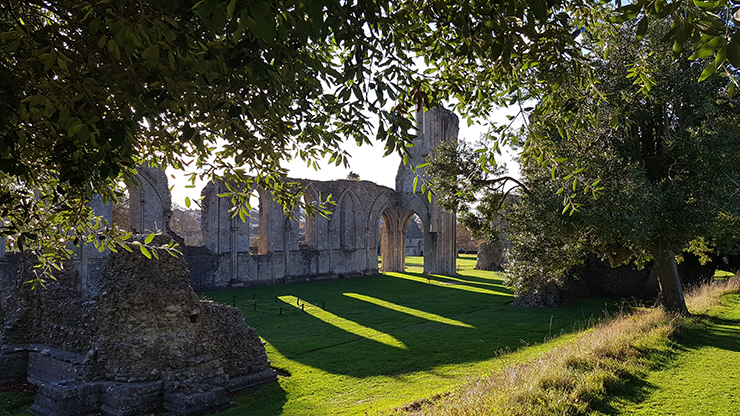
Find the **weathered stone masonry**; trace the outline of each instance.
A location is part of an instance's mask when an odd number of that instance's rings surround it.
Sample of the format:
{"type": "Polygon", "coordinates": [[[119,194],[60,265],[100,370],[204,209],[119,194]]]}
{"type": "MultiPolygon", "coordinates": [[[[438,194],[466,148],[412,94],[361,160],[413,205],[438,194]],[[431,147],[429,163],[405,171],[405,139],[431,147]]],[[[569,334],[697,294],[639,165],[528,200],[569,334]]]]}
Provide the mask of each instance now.
{"type": "MultiPolygon", "coordinates": [[[[414,177],[424,176],[422,168],[413,173],[410,166],[421,164],[439,142],[456,138],[458,133],[458,118],[446,109],[434,109],[417,114],[417,139],[410,151],[410,165],[399,165],[395,190],[366,181],[345,180],[327,181],[297,180],[306,187],[305,202],[310,203],[331,195],[337,206],[329,207],[332,212],[327,218],[319,216],[305,218],[305,241],[299,241],[299,222],[290,219],[267,191],[259,189],[259,244],[254,253],[250,253],[250,226],[228,212],[232,207],[230,200],[216,196],[227,190],[222,182],[209,183],[202,192],[202,227],[204,247],[185,246],[183,240],[168,229],[171,214],[169,190],[166,175],[158,168],[141,166],[136,181],[128,184],[130,198],[129,227],[137,233],[162,232],[171,236],[180,244],[191,272],[192,286],[197,290],[276,284],[298,281],[367,275],[380,271],[397,272],[404,270],[405,237],[409,222],[416,213],[422,221],[424,272],[430,274],[456,274],[455,214],[445,212],[418,189],[413,189],[414,177]],[[383,263],[379,269],[377,255],[381,251],[383,263]]],[[[76,278],[82,292],[90,296],[95,295],[109,252],[99,252],[92,245],[75,249],[78,255],[75,260],[76,278]]],[[[107,220],[111,218],[111,206],[93,200],[93,210],[107,220]]],[[[0,273],[11,275],[10,264],[3,261],[0,254],[0,273]]]]}
{"type": "MultiPolygon", "coordinates": [[[[276,380],[276,375],[269,365],[263,345],[254,329],[245,325],[243,317],[238,309],[208,301],[200,300],[189,284],[190,276],[183,258],[159,252],[159,260],[146,258],[138,251],[112,253],[100,280],[97,295],[89,297],[77,290],[72,268],[47,290],[32,290],[25,284],[36,258],[28,254],[17,255],[19,272],[8,305],[9,312],[3,329],[0,353],[0,381],[24,377],[40,387],[37,398],[30,411],[33,415],[54,416],[97,414],[112,415],[142,415],[162,408],[172,415],[197,415],[215,411],[229,406],[227,392],[276,380]]],[[[160,245],[166,242],[167,237],[159,236],[153,243],[160,245]]]]}

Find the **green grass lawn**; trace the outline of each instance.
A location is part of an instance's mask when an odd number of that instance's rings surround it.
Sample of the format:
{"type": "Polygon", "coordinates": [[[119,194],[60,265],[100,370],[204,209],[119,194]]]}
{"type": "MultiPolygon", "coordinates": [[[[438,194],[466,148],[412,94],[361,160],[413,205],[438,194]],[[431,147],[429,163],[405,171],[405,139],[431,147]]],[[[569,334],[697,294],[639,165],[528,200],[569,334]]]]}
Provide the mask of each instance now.
{"type": "Polygon", "coordinates": [[[676,347],[680,352],[664,369],[651,373],[637,385],[629,396],[615,400],[615,413],[627,415],[673,415],[690,416],[721,415],[734,416],[740,414],[740,371],[740,294],[724,295],[722,299],[724,306],[715,308],[704,314],[686,321],[682,326],[676,340],[676,347]]]}
{"type": "MultiPolygon", "coordinates": [[[[235,397],[236,406],[222,415],[292,415],[371,414],[392,409],[414,400],[450,390],[472,377],[501,367],[507,358],[494,359],[504,350],[542,342],[549,337],[579,329],[602,314],[606,300],[594,299],[555,309],[527,309],[508,306],[513,296],[503,285],[499,273],[473,270],[475,256],[465,256],[459,262],[460,275],[455,277],[427,276],[420,273],[418,258],[406,258],[410,266],[406,273],[392,273],[357,278],[213,292],[205,293],[207,297],[231,305],[235,296],[248,324],[256,328],[266,343],[266,349],[273,366],[291,374],[275,383],[235,397]],[[297,299],[301,299],[305,311],[301,311],[297,299]],[[325,309],[312,305],[324,303],[325,309]]],[[[542,347],[527,349],[533,353],[542,347]]]]}

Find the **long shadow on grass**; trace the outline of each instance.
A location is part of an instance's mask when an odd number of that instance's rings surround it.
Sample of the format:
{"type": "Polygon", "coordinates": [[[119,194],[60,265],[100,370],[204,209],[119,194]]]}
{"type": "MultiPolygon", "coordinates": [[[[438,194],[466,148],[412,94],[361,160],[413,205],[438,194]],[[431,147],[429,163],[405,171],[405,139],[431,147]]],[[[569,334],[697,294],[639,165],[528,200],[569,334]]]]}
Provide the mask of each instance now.
{"type": "MultiPolygon", "coordinates": [[[[512,297],[506,293],[492,291],[490,286],[479,287],[466,283],[466,288],[429,283],[425,275],[401,274],[395,276],[383,275],[341,280],[297,284],[211,293],[212,298],[229,303],[236,294],[247,297],[253,292],[266,299],[299,297],[305,302],[325,305],[326,313],[311,305],[303,313],[293,305],[284,305],[285,309],[292,308],[292,312],[282,315],[244,308],[245,319],[276,350],[289,359],[332,373],[360,377],[381,375],[394,376],[420,371],[427,371],[440,365],[476,362],[492,358],[503,348],[515,349],[523,345],[542,342],[545,338],[581,328],[585,320],[594,315],[599,316],[604,303],[600,301],[583,302],[576,305],[552,309],[526,309],[507,306],[512,297]],[[466,324],[462,326],[427,319],[404,311],[404,307],[466,324]],[[362,296],[374,299],[376,303],[360,300],[362,296]],[[378,304],[398,305],[396,309],[378,304]]],[[[499,279],[490,279],[495,284],[499,279]]]]}

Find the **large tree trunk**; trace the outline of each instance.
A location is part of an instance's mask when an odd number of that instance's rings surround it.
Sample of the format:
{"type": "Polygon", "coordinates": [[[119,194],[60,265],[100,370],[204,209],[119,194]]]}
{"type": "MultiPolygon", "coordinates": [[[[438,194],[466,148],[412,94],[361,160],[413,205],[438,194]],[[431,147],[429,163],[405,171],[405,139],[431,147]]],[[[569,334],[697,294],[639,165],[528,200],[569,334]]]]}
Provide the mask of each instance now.
{"type": "Polygon", "coordinates": [[[659,240],[654,242],[651,248],[651,253],[654,257],[653,261],[656,274],[661,289],[662,303],[667,311],[681,315],[689,315],[685,302],[681,282],[679,276],[674,254],[671,250],[662,246],[659,240]]]}

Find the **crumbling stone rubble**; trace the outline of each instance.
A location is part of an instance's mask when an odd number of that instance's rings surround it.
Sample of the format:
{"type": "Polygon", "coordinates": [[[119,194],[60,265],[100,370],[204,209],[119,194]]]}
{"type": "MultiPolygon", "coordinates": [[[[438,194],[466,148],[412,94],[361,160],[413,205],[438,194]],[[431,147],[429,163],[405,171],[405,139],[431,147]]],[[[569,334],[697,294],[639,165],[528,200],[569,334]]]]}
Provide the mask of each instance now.
{"type": "MultiPolygon", "coordinates": [[[[159,260],[147,258],[135,247],[133,252],[111,253],[95,297],[86,297],[76,288],[73,270],[61,276],[46,289],[32,289],[21,282],[27,281],[34,264],[33,256],[25,255],[18,261],[19,277],[8,303],[8,313],[2,335],[0,351],[0,381],[24,376],[39,387],[39,393],[30,413],[36,415],[139,415],[161,408],[174,415],[194,415],[212,412],[229,406],[228,392],[276,380],[256,330],[247,326],[238,309],[199,298],[190,286],[190,274],[184,259],[159,250],[159,260]]],[[[153,245],[166,244],[167,237],[158,236],[153,245]]]]}

